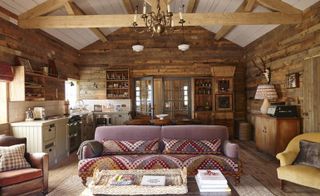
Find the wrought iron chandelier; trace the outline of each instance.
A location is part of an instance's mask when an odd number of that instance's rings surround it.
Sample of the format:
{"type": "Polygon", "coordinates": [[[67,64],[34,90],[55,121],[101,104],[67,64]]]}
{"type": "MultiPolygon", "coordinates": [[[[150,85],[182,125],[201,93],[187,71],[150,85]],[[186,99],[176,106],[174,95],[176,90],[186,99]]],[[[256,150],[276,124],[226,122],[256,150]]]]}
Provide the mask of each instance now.
{"type": "MultiPolygon", "coordinates": [[[[147,30],[145,31],[152,32],[152,36],[155,34],[160,35],[165,32],[172,31],[173,29],[173,23],[172,18],[173,14],[171,11],[170,6],[168,3],[166,12],[161,10],[160,4],[160,0],[157,0],[157,12],[151,11],[153,12],[147,13],[146,12],[146,4],[144,1],[143,12],[143,13],[141,17],[143,19],[146,29],[147,30]]],[[[137,26],[138,27],[137,21],[137,17],[138,7],[136,7],[133,25],[133,26],[135,30],[137,26]]],[[[182,13],[180,13],[180,19],[182,19],[182,13]]]]}

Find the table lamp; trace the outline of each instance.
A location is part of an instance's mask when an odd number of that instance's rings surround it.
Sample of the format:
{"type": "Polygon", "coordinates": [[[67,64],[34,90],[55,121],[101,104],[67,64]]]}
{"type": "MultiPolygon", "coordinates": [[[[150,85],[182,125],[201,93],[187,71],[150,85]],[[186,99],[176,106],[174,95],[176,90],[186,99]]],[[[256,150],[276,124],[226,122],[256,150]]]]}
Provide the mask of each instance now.
{"type": "Polygon", "coordinates": [[[262,84],[257,87],[257,90],[255,95],[255,99],[257,99],[264,100],[262,105],[260,109],[260,110],[262,114],[266,114],[268,109],[270,105],[268,99],[274,99],[278,98],[277,93],[274,87],[274,85],[270,84],[262,84]]]}

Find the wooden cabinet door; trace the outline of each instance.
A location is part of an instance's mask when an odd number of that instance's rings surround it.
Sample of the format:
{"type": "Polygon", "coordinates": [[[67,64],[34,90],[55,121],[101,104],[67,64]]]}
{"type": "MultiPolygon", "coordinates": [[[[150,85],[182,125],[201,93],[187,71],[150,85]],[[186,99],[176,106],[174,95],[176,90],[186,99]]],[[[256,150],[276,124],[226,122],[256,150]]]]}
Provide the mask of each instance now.
{"type": "Polygon", "coordinates": [[[270,154],[275,155],[276,144],[277,132],[277,120],[275,119],[267,118],[266,117],[264,126],[265,130],[265,151],[270,154]]]}
{"type": "Polygon", "coordinates": [[[264,119],[261,117],[257,116],[255,122],[255,140],[256,146],[258,149],[263,151],[265,148],[265,141],[266,143],[265,139],[264,126],[265,126],[264,123],[264,119]]]}

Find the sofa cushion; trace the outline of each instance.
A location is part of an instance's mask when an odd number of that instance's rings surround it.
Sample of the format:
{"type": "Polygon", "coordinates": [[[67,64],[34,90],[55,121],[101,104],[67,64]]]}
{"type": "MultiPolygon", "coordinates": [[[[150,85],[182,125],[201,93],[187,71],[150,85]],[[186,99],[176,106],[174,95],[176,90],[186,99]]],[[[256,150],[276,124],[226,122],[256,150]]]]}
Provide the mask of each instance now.
{"type": "Polygon", "coordinates": [[[310,166],[315,167],[320,169],[320,143],[313,142],[305,140],[301,140],[300,143],[300,150],[298,155],[295,161],[294,160],[294,164],[298,164],[310,166]]]}
{"type": "Polygon", "coordinates": [[[164,147],[163,153],[168,154],[221,154],[221,140],[217,138],[218,139],[206,140],[192,140],[186,139],[188,140],[180,139],[168,139],[164,138],[163,141],[165,146],[164,147]]]}
{"type": "Polygon", "coordinates": [[[30,168],[26,168],[24,169],[14,170],[10,171],[0,172],[0,187],[15,184],[22,182],[27,181],[38,178],[42,176],[42,170],[40,169],[30,168]]]}
{"type": "Polygon", "coordinates": [[[79,177],[87,177],[91,176],[95,168],[102,169],[147,169],[170,168],[175,168],[188,167],[188,175],[192,176],[196,174],[198,169],[219,169],[225,174],[237,174],[239,170],[238,162],[227,157],[219,155],[209,155],[179,154],[152,154],[148,155],[115,155],[81,160],[78,165],[79,177]]]}
{"type": "Polygon", "coordinates": [[[0,146],[0,172],[13,170],[18,169],[27,168],[31,167],[29,163],[26,160],[24,156],[25,154],[25,144],[16,144],[18,145],[6,146],[0,146]]]}
{"type": "Polygon", "coordinates": [[[157,153],[159,150],[159,141],[158,139],[154,139],[152,140],[137,140],[139,141],[133,140],[124,141],[110,140],[104,140],[103,143],[104,148],[103,153],[104,155],[115,154],[146,154],[157,153]]]}

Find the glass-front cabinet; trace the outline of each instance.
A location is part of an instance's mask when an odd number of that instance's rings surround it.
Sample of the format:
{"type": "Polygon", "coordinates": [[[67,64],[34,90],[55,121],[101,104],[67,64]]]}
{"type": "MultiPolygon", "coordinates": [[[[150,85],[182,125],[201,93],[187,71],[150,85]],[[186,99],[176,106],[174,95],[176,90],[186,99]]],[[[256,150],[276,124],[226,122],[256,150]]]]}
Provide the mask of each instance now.
{"type": "Polygon", "coordinates": [[[153,103],[153,78],[151,77],[142,77],[144,78],[139,78],[135,79],[135,110],[137,114],[151,116],[149,117],[153,117],[154,113],[153,108],[154,110],[153,103]]]}
{"type": "Polygon", "coordinates": [[[183,119],[189,119],[191,116],[191,78],[164,78],[163,82],[164,106],[163,113],[168,114],[170,119],[180,120],[183,119]]]}

